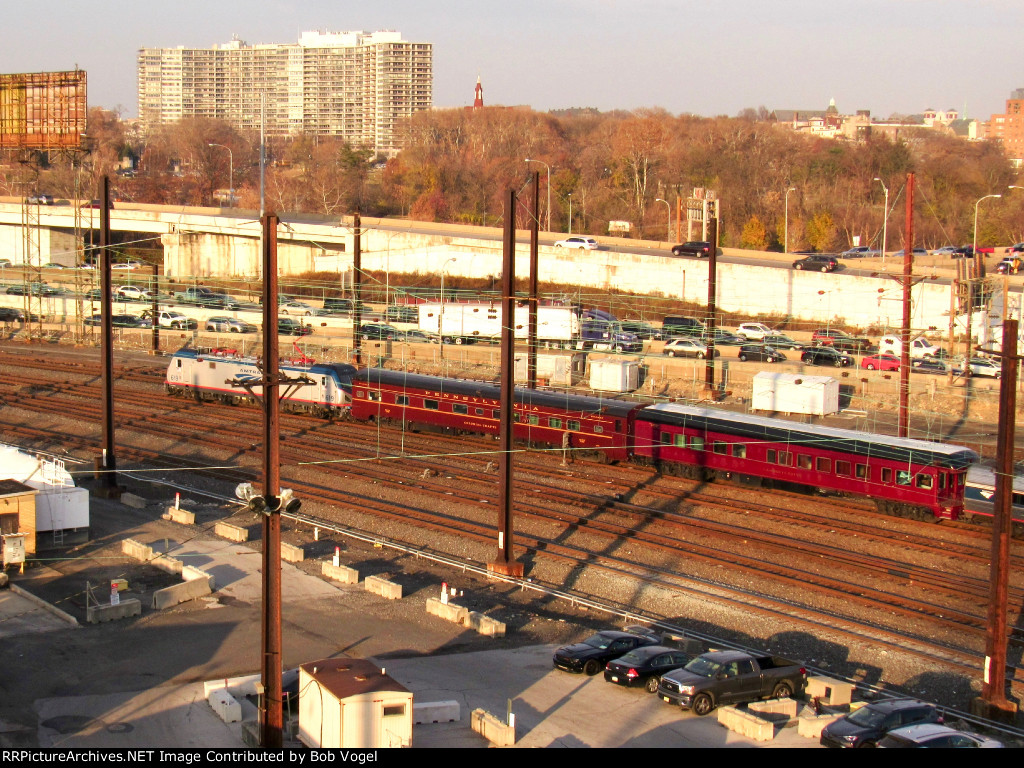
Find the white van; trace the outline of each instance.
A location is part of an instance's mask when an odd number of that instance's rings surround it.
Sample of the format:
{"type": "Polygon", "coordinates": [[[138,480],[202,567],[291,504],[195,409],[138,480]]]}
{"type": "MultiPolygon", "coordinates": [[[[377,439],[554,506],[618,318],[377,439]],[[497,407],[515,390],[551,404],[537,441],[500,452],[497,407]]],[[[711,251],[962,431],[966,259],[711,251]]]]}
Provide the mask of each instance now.
{"type": "MultiPolygon", "coordinates": [[[[936,357],[941,355],[941,350],[921,335],[910,342],[910,358],[915,359],[927,357],[936,357]]],[[[879,343],[879,354],[890,354],[900,357],[902,353],[902,342],[900,336],[891,334],[882,337],[879,343]]]]}

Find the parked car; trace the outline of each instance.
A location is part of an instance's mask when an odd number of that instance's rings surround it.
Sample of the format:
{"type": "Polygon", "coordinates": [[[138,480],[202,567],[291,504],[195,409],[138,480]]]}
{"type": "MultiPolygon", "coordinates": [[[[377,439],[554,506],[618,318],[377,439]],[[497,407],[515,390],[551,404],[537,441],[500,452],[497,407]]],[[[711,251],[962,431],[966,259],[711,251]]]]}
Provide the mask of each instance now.
{"type": "Polygon", "coordinates": [[[761,340],[762,342],[780,350],[789,349],[800,350],[804,348],[803,344],[794,340],[790,337],[783,334],[770,334],[765,336],[761,340]]]}
{"type": "Polygon", "coordinates": [[[975,254],[974,247],[971,245],[964,245],[954,249],[950,255],[953,258],[973,258],[975,254]]]}
{"type": "Polygon", "coordinates": [[[56,262],[48,262],[42,265],[42,267],[48,269],[58,269],[62,270],[71,268],[64,264],[56,262]]]}
{"type": "Polygon", "coordinates": [[[739,348],[738,357],[740,361],[761,361],[771,363],[786,360],[786,356],[781,352],[772,347],[765,344],[745,344],[739,348]]]}
{"type": "Polygon", "coordinates": [[[686,255],[698,257],[698,258],[710,256],[712,247],[711,243],[707,241],[690,241],[673,246],[671,251],[674,256],[679,256],[686,255]]]}
{"type": "Polygon", "coordinates": [[[621,321],[620,325],[622,332],[631,333],[642,339],[651,340],[661,340],[665,338],[665,334],[663,329],[659,329],[646,322],[636,321],[621,321]]]}
{"type": "Polygon", "coordinates": [[[693,658],[690,654],[662,645],[650,645],[636,648],[622,656],[607,663],[604,670],[604,680],[627,687],[642,686],[650,693],[655,693],[662,675],[685,666],[693,658]]]}
{"type": "Polygon", "coordinates": [[[313,334],[313,328],[289,317],[278,317],[277,322],[277,330],[279,335],[288,335],[301,336],[313,334]]]}
{"type": "Polygon", "coordinates": [[[826,346],[806,347],[801,355],[801,361],[806,364],[813,365],[828,365],[836,367],[844,367],[851,366],[854,362],[852,358],[845,354],[831,347],[826,346]]]}
{"type": "MultiPolygon", "coordinates": [[[[665,342],[663,350],[663,354],[670,357],[692,357],[702,359],[707,358],[708,348],[704,343],[692,338],[672,338],[665,342]]],[[[715,357],[720,356],[720,351],[715,349],[715,357]]]]}
{"type": "Polygon", "coordinates": [[[874,257],[879,255],[879,251],[874,250],[867,246],[855,246],[839,254],[839,258],[861,258],[874,257]]]}
{"type": "Polygon", "coordinates": [[[10,267],[12,266],[12,261],[7,258],[0,258],[0,269],[10,267]]]}
{"type": "Polygon", "coordinates": [[[681,316],[666,316],[663,321],[663,331],[666,335],[673,336],[698,336],[703,334],[706,329],[704,322],[696,318],[681,316]]]}
{"type": "Polygon", "coordinates": [[[575,673],[582,673],[592,676],[601,671],[608,662],[624,655],[635,648],[660,644],[662,638],[654,633],[647,633],[639,629],[632,631],[605,630],[592,635],[582,642],[558,648],[553,655],[553,667],[575,673]]]}
{"type": "Polygon", "coordinates": [[[399,338],[400,332],[391,325],[374,323],[361,325],[357,334],[364,340],[393,340],[399,338]]]}
{"type": "Polygon", "coordinates": [[[111,270],[130,270],[128,271],[139,269],[143,267],[143,263],[136,261],[129,261],[116,263],[111,265],[111,270]]]}
{"type": "Polygon", "coordinates": [[[123,301],[132,301],[147,302],[151,301],[154,295],[153,292],[133,285],[125,285],[117,288],[114,295],[116,299],[123,301]]]}
{"type": "Polygon", "coordinates": [[[417,329],[410,329],[403,331],[399,331],[399,336],[395,339],[408,343],[438,343],[439,339],[436,335],[432,335],[424,331],[417,329]]]}
{"type": "MultiPolygon", "coordinates": [[[[968,360],[966,368],[970,370],[971,375],[994,378],[998,379],[1001,375],[1001,367],[999,363],[989,359],[973,357],[968,360]]],[[[964,361],[959,361],[953,365],[953,372],[957,375],[961,375],[965,369],[964,361]]]]}
{"type": "Polygon", "coordinates": [[[1024,242],[1020,242],[1010,246],[1005,249],[1005,253],[1012,255],[1013,254],[1024,254],[1024,242]]]}
{"type": "Polygon", "coordinates": [[[925,723],[901,727],[891,731],[879,740],[877,747],[882,748],[1003,748],[1003,744],[997,740],[985,737],[978,734],[962,731],[938,723],[925,723]]]}
{"type": "MultiPolygon", "coordinates": [[[[151,327],[152,323],[151,319],[129,314],[116,314],[111,317],[112,327],[123,328],[142,328],[151,327]]],[[[85,325],[95,327],[102,325],[102,315],[97,314],[83,320],[85,325]]]]}
{"type": "Polygon", "coordinates": [[[915,372],[929,374],[946,374],[948,371],[947,366],[940,360],[933,358],[921,358],[911,360],[911,372],[915,372]]]}
{"type": "Polygon", "coordinates": [[[33,194],[28,197],[26,201],[30,204],[49,205],[54,205],[54,198],[48,194],[33,194]]]}
{"type": "Polygon", "coordinates": [[[860,368],[868,370],[893,371],[899,371],[900,367],[900,358],[890,354],[877,354],[864,357],[861,361],[860,368]]]}
{"type": "Polygon", "coordinates": [[[389,322],[416,323],[419,321],[419,308],[415,305],[389,305],[385,311],[385,319],[389,322]]]}
{"type": "Polygon", "coordinates": [[[559,248],[574,248],[582,250],[596,250],[599,246],[596,240],[590,237],[573,236],[554,242],[554,247],[559,248]]]}
{"type": "Polygon", "coordinates": [[[715,345],[730,346],[736,346],[744,344],[746,340],[744,337],[734,334],[722,328],[715,328],[713,334],[706,331],[698,336],[697,339],[704,343],[708,343],[713,339],[715,345]]]}
{"type": "Polygon", "coordinates": [[[840,350],[848,352],[862,352],[868,350],[871,346],[870,340],[864,337],[855,337],[839,329],[831,328],[819,328],[812,333],[812,343],[828,346],[832,346],[840,350]]]}
{"type": "Polygon", "coordinates": [[[749,340],[762,340],[765,336],[777,333],[766,325],[761,323],[750,322],[748,323],[741,323],[737,328],[737,334],[744,337],[749,340]]]}
{"type": "Polygon", "coordinates": [[[257,327],[240,319],[223,316],[214,316],[207,319],[204,326],[206,331],[223,332],[249,333],[258,331],[257,327]]]}
{"type": "Polygon", "coordinates": [[[294,316],[302,316],[311,315],[313,310],[313,306],[301,301],[289,301],[278,305],[278,312],[283,315],[294,316]]]}
{"type": "Polygon", "coordinates": [[[826,726],[821,732],[820,743],[825,746],[845,748],[873,746],[890,731],[905,726],[921,723],[942,723],[942,716],[934,705],[922,701],[902,699],[880,701],[868,704],[826,726]]]}
{"type": "Polygon", "coordinates": [[[0,306],[0,322],[11,322],[22,321],[24,316],[23,312],[17,309],[10,307],[4,307],[0,306]]]}
{"type": "Polygon", "coordinates": [[[351,299],[341,298],[325,298],[323,301],[323,309],[334,312],[351,312],[354,308],[354,303],[351,299]]]}
{"type": "MultiPolygon", "coordinates": [[[[927,250],[923,248],[918,248],[916,247],[912,249],[912,255],[914,258],[927,256],[929,255],[927,250]]],[[[901,259],[904,257],[905,249],[900,249],[891,255],[895,258],[901,259]]]]}
{"type": "Polygon", "coordinates": [[[1012,256],[1003,258],[995,267],[995,271],[1000,274],[1017,274],[1024,265],[1024,262],[1020,256],[1016,254],[1012,256]]]}
{"type": "Polygon", "coordinates": [[[832,272],[840,265],[835,257],[824,254],[811,254],[793,262],[793,269],[800,270],[809,270],[825,272],[832,272]]]}
{"type": "Polygon", "coordinates": [[[807,685],[807,670],[801,663],[774,656],[756,656],[740,651],[715,651],[696,657],[683,668],[662,676],[657,692],[662,700],[692,711],[699,716],[707,715],[718,705],[745,703],[765,698],[786,698],[802,694],[807,685]]]}

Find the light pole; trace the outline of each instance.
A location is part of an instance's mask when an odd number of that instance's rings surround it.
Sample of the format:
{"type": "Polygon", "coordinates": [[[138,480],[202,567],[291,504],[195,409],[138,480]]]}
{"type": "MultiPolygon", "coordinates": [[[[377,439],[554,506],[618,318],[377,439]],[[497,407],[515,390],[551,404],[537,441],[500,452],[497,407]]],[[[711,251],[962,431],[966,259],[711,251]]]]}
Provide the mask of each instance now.
{"type": "Polygon", "coordinates": [[[444,284],[445,270],[448,264],[457,261],[457,257],[451,257],[442,265],[441,272],[441,303],[438,315],[438,331],[440,347],[440,358],[444,360],[444,343],[443,326],[444,304],[444,284]]]}
{"type": "Polygon", "coordinates": [[[567,234],[571,236],[572,216],[572,206],[571,193],[567,193],[568,203],[568,229],[567,234]]]}
{"type": "Polygon", "coordinates": [[[551,232],[551,170],[549,165],[543,161],[529,158],[525,158],[525,162],[536,162],[545,165],[547,172],[547,214],[546,231],[551,232]]]}
{"type": "Polygon", "coordinates": [[[796,190],[796,187],[791,187],[786,190],[785,197],[785,203],[784,236],[785,240],[784,247],[784,252],[788,254],[789,253],[788,246],[788,201],[789,193],[796,190]]]}
{"type": "Polygon", "coordinates": [[[234,197],[233,174],[233,153],[231,149],[225,145],[214,143],[209,143],[208,146],[213,147],[218,147],[226,149],[229,154],[229,205],[234,208],[234,197]]]}
{"type": "Polygon", "coordinates": [[[889,191],[887,187],[879,177],[874,177],[873,181],[878,181],[883,188],[885,196],[884,205],[883,230],[881,255],[882,259],[882,267],[885,267],[887,236],[887,221],[889,209],[888,205],[889,191]]]}
{"type": "Polygon", "coordinates": [[[666,204],[667,210],[667,221],[666,238],[666,242],[670,242],[671,232],[671,206],[666,200],[658,198],[655,202],[661,202],[666,204]]]}
{"type": "Polygon", "coordinates": [[[976,203],[975,208],[974,227],[972,245],[972,257],[976,254],[977,250],[976,246],[977,240],[977,233],[978,211],[980,203],[981,202],[986,199],[995,198],[1001,198],[1002,194],[992,194],[981,197],[976,203]]]}

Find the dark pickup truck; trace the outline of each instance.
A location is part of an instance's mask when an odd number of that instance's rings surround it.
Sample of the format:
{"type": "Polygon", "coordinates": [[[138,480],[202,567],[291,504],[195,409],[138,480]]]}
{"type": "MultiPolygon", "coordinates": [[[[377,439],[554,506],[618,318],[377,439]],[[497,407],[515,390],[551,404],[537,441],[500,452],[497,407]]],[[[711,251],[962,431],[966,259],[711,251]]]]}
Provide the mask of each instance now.
{"type": "Polygon", "coordinates": [[[740,651],[717,651],[700,655],[681,669],[667,673],[661,679],[657,692],[664,701],[692,710],[699,716],[706,715],[721,704],[744,703],[766,698],[786,698],[803,693],[807,682],[807,672],[800,664],[783,658],[770,656],[756,657],[740,651]]]}

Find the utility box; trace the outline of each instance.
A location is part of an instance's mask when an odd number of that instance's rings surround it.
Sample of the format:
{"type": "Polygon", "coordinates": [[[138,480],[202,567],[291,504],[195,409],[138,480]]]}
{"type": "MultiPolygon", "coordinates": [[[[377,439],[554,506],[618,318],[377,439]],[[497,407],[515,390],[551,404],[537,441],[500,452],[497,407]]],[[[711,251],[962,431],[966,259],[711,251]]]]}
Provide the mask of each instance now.
{"type": "MultiPolygon", "coordinates": [[[[537,379],[553,386],[574,386],[584,377],[586,365],[587,354],[582,352],[567,354],[537,354],[537,379]]],[[[517,354],[514,363],[514,374],[516,383],[525,383],[528,379],[528,354],[517,354]]]]}
{"type": "Polygon", "coordinates": [[[7,534],[2,536],[2,563],[4,566],[21,563],[24,563],[26,559],[26,551],[25,542],[26,536],[23,532],[14,534],[7,534]]]}
{"type": "Polygon", "coordinates": [[[638,361],[607,360],[590,360],[590,387],[595,390],[615,392],[628,392],[633,391],[639,387],[640,379],[640,365],[638,361]]]}
{"type": "Polygon", "coordinates": [[[413,694],[374,663],[363,659],[333,658],[304,664],[299,669],[299,740],[309,748],[370,749],[392,747],[410,747],[412,743],[413,711],[413,694]]]}
{"type": "Polygon", "coordinates": [[[753,378],[752,408],[760,411],[822,415],[839,412],[839,381],[833,377],[769,372],[760,372],[753,378]]]}

